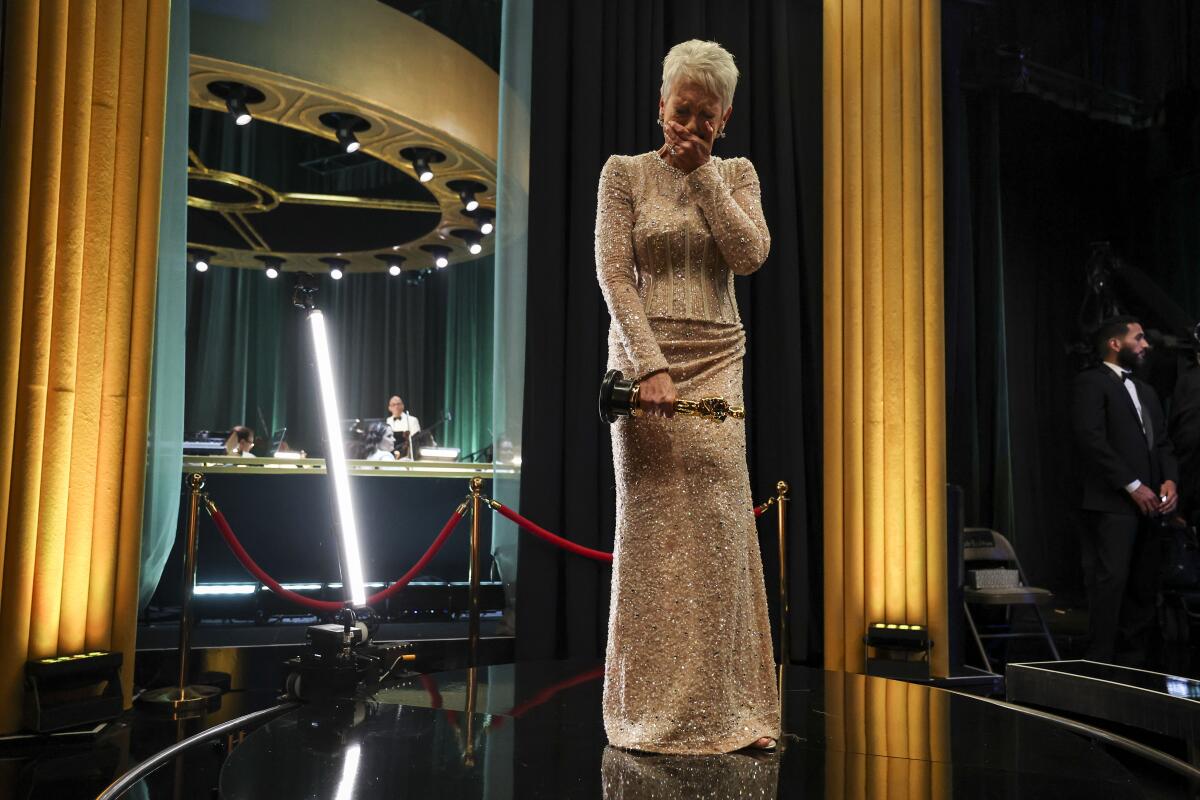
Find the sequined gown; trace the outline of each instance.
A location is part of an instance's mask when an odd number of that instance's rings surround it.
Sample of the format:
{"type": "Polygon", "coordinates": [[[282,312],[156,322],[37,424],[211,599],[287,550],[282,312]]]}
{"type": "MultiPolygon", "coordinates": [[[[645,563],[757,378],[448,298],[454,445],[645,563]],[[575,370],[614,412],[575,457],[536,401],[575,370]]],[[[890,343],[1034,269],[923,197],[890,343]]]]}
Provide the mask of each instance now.
{"type": "MultiPolygon", "coordinates": [[[[717,424],[693,418],[621,419],[611,427],[618,504],[603,706],[607,739],[617,747],[661,753],[710,754],[737,750],[764,736],[779,736],[779,713],[769,621],[747,470],[744,421],[730,420],[717,424]]],[[[741,404],[745,338],[734,298],[733,276],[753,273],[765,259],[771,242],[761,210],[758,176],[749,160],[715,158],[689,175],[674,169],[652,152],[638,156],[612,156],[600,178],[596,235],[597,274],[611,317],[608,366],[636,379],[667,367],[681,397],[690,399],[718,395],[741,404]]]]}

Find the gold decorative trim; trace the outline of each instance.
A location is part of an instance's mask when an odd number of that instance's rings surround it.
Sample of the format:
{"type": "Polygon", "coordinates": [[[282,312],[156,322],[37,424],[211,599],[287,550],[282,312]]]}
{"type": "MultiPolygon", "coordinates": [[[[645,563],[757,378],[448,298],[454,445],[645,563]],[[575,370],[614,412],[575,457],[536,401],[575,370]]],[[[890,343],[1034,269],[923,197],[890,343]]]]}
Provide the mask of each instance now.
{"type": "MultiPolygon", "coordinates": [[[[434,179],[423,185],[435,202],[407,201],[277,192],[239,175],[239,188],[254,183],[277,202],[418,212],[441,213],[435,229],[415,240],[395,243],[388,251],[404,257],[404,269],[431,268],[432,257],[422,246],[437,245],[449,248],[451,264],[475,260],[493,252],[495,234],[482,237],[483,253],[472,256],[463,240],[450,234],[455,229],[475,227],[475,220],[463,213],[459,196],[446,184],[466,178],[488,187],[477,195],[483,207],[495,208],[499,83],[497,74],[459,45],[406,15],[374,0],[292,0],[270,5],[271,19],[233,25],[228,17],[202,11],[193,11],[188,102],[193,106],[225,112],[224,103],[206,88],[213,81],[233,81],[253,86],[265,95],[264,101],[249,106],[255,120],[279,124],[334,141],[334,133],[318,121],[321,113],[348,111],[367,119],[371,127],[358,135],[361,151],[416,178],[410,163],[398,154],[406,147],[430,147],[446,155],[446,160],[436,165],[434,179]],[[404,53],[405,69],[396,67],[397,53],[404,53]]],[[[286,260],[284,269],[325,273],[329,268],[318,259],[329,254],[291,253],[275,250],[255,232],[246,216],[263,211],[259,204],[222,204],[220,210],[236,214],[252,250],[233,250],[198,241],[188,243],[215,251],[216,264],[261,269],[256,252],[270,252],[286,260]]],[[[387,268],[369,251],[339,253],[349,262],[348,272],[380,272],[387,268]]],[[[189,153],[194,171],[206,171],[195,153],[189,153]]],[[[191,197],[188,204],[202,209],[214,203],[191,197]]]]}
{"type": "Polygon", "coordinates": [[[254,195],[259,199],[255,202],[227,203],[209,200],[189,195],[187,201],[189,206],[211,211],[227,213],[260,213],[269,211],[279,205],[281,197],[274,189],[250,178],[237,174],[193,166],[188,168],[189,180],[197,179],[235,187],[254,195]]]}

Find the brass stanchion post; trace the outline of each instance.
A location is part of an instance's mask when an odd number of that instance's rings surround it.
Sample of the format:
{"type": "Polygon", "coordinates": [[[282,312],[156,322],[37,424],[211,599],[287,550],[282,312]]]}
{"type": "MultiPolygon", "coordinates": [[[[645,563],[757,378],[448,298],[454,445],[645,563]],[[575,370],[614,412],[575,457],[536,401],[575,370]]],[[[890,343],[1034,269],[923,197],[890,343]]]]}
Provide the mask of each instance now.
{"type": "Polygon", "coordinates": [[[473,668],[478,665],[478,651],[480,636],[480,561],[479,544],[482,477],[475,477],[470,480],[471,500],[471,513],[472,519],[469,549],[469,601],[468,656],[468,667],[473,668]]]}
{"type": "Polygon", "coordinates": [[[778,602],[780,660],[778,668],[778,683],[781,717],[781,721],[786,720],[786,672],[790,657],[789,620],[790,608],[788,590],[788,571],[787,562],[786,523],[789,485],[785,482],[780,480],[777,484],[777,494],[776,498],[779,572],[779,604],[778,602]]]}
{"type": "Polygon", "coordinates": [[[192,603],[197,567],[198,537],[198,512],[205,477],[197,472],[188,476],[189,494],[189,513],[184,555],[184,564],[178,654],[179,660],[178,681],[176,686],[148,691],[142,694],[138,701],[178,714],[196,713],[204,709],[215,695],[220,693],[216,687],[189,684],[190,637],[192,626],[192,603]]]}
{"type": "Polygon", "coordinates": [[[779,576],[779,621],[780,661],[782,665],[788,663],[790,654],[789,629],[788,621],[789,617],[788,577],[787,560],[786,523],[789,485],[785,482],[780,480],[777,484],[777,513],[779,576]]]}

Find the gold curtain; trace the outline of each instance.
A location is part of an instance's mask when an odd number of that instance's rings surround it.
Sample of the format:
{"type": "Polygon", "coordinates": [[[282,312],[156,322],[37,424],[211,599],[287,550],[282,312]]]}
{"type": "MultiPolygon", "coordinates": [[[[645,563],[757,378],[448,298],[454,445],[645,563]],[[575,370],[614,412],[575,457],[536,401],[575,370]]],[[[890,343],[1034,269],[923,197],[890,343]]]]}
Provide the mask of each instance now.
{"type": "Polygon", "coordinates": [[[863,635],[870,621],[928,624],[934,643],[934,673],[944,675],[948,667],[946,642],[945,459],[939,0],[826,0],[824,4],[824,200],[824,436],[825,648],[827,669],[861,671],[864,667],[863,635]]]}
{"type": "Polygon", "coordinates": [[[951,796],[949,694],[916,684],[831,671],[825,673],[826,725],[826,760],[825,793],[828,798],[855,800],[935,800],[951,796]]]}
{"type": "Polygon", "coordinates": [[[0,324],[0,524],[0,732],[19,728],[24,664],[27,659],[98,649],[122,651],[125,698],[132,684],[152,334],[170,0],[9,0],[4,32],[3,113],[0,117],[0,294],[7,307],[0,324]]]}

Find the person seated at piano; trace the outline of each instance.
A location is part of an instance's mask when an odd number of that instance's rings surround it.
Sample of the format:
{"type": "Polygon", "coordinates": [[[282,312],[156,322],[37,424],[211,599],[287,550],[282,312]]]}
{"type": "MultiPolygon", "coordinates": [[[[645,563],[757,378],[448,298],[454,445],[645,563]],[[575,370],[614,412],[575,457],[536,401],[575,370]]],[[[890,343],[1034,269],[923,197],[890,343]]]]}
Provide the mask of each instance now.
{"type": "Polygon", "coordinates": [[[395,447],[395,436],[390,426],[384,421],[376,421],[369,426],[364,438],[363,449],[365,459],[373,461],[393,461],[397,458],[394,453],[395,447]]]}
{"type": "Polygon", "coordinates": [[[255,457],[251,451],[255,443],[255,435],[253,429],[243,425],[238,425],[232,429],[225,443],[226,453],[231,456],[255,457]]]}

